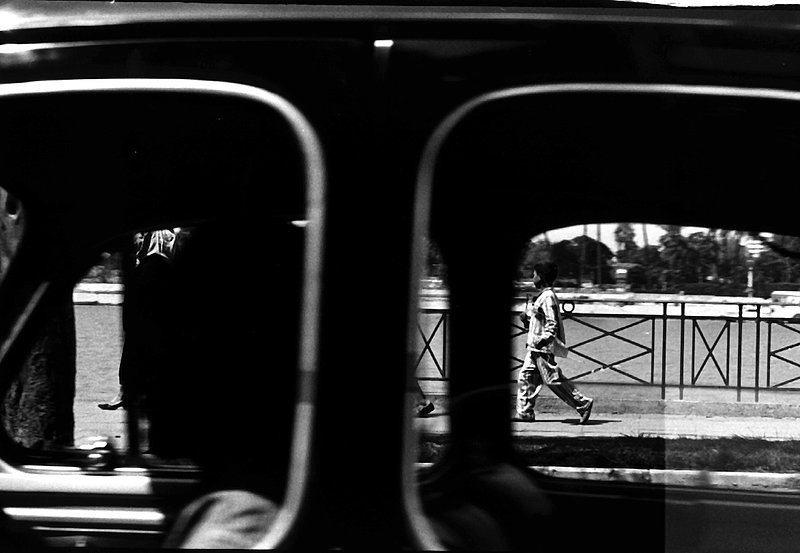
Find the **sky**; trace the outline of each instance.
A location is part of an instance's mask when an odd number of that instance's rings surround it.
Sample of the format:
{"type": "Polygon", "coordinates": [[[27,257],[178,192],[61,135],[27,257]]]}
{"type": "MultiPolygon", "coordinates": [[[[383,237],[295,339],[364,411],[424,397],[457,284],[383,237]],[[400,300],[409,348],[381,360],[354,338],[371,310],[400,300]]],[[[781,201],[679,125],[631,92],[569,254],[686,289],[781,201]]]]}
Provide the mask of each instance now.
{"type": "MultiPolygon", "coordinates": [[[[547,236],[550,242],[558,242],[562,240],[569,240],[584,234],[584,225],[577,226],[568,227],[552,230],[547,232],[547,236]]],[[[611,224],[600,224],[600,241],[607,245],[612,252],[617,252],[618,246],[614,237],[614,232],[618,225],[616,222],[611,224]]],[[[659,238],[666,232],[660,226],[653,224],[646,224],[648,243],[651,245],[658,245],[659,238]]],[[[634,239],[640,247],[644,245],[641,223],[632,223],[635,235],[634,239]]],[[[708,229],[704,227],[682,227],[682,233],[685,237],[695,232],[706,232],[708,229]]],[[[587,224],[589,238],[597,239],[597,224],[587,224]]],[[[534,240],[542,239],[543,235],[537,235],[534,240]]]]}

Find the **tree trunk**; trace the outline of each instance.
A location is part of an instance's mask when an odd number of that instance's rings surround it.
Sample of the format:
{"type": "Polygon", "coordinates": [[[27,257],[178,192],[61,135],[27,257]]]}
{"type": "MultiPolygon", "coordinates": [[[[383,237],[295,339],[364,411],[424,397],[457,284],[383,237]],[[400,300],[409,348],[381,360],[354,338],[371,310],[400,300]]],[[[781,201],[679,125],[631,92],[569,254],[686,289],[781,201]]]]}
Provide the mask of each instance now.
{"type": "Polygon", "coordinates": [[[75,393],[76,358],[74,313],[71,297],[61,302],[59,315],[48,318],[46,331],[33,350],[21,373],[7,393],[4,404],[4,422],[7,432],[19,443],[27,447],[70,446],[74,444],[74,423],[73,404],[75,393]]]}
{"type": "MultiPolygon", "coordinates": [[[[71,292],[59,302],[60,310],[47,318],[47,325],[22,370],[8,390],[0,406],[5,429],[14,440],[26,447],[72,446],[74,442],[74,423],[73,404],[75,393],[76,359],[76,339],[74,310],[71,292]]],[[[0,188],[0,273],[7,268],[19,242],[24,225],[24,215],[16,201],[0,188]]]]}

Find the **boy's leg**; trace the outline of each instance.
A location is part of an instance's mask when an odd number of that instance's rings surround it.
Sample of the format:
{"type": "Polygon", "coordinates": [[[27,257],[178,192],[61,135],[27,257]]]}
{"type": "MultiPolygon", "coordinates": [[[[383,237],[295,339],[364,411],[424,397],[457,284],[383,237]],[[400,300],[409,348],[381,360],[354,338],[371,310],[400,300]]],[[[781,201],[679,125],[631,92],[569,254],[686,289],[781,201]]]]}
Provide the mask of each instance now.
{"type": "Polygon", "coordinates": [[[542,387],[542,379],[536,367],[535,362],[532,358],[532,354],[528,351],[523,366],[520,370],[518,378],[518,386],[516,402],[516,410],[518,417],[523,419],[536,417],[534,411],[536,399],[542,387]]]}
{"type": "Polygon", "coordinates": [[[555,358],[552,354],[547,356],[541,355],[536,355],[536,365],[543,381],[554,393],[557,396],[581,414],[591,405],[592,399],[584,395],[575,387],[573,383],[565,378],[556,362],[555,358]]]}

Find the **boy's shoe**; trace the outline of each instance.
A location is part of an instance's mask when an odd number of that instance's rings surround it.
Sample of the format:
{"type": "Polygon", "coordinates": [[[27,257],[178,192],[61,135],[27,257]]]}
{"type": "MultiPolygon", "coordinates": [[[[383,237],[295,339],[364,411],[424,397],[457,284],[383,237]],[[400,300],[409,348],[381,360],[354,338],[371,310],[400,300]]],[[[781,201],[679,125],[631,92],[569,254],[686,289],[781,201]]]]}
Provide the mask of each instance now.
{"type": "Polygon", "coordinates": [[[428,402],[422,405],[418,405],[416,408],[416,417],[424,417],[430,414],[435,408],[434,404],[430,400],[428,402]]]}
{"type": "Polygon", "coordinates": [[[514,417],[512,419],[513,421],[526,422],[535,422],[536,419],[535,414],[531,413],[532,414],[524,414],[516,413],[514,417]]]}
{"type": "Polygon", "coordinates": [[[580,420],[579,424],[583,425],[590,419],[591,413],[594,401],[593,399],[589,399],[585,407],[582,408],[579,412],[580,416],[580,420]]]}

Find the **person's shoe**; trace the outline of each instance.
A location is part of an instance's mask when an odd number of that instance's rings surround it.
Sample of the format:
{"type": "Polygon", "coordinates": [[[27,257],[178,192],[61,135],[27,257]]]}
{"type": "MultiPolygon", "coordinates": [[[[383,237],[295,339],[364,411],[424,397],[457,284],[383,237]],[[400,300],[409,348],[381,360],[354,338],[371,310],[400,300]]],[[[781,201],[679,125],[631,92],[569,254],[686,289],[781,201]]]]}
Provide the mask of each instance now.
{"type": "Polygon", "coordinates": [[[416,417],[424,417],[428,415],[435,410],[435,405],[430,401],[428,401],[424,404],[416,406],[416,417]]]}
{"type": "Polygon", "coordinates": [[[524,414],[516,413],[514,417],[512,419],[513,421],[524,422],[535,422],[536,419],[535,414],[532,413],[528,414],[524,414]]]}
{"type": "Polygon", "coordinates": [[[589,399],[585,407],[579,412],[580,416],[580,420],[579,424],[583,425],[588,421],[591,415],[592,410],[594,401],[593,399],[589,399]]]}
{"type": "Polygon", "coordinates": [[[99,408],[105,410],[115,410],[120,408],[124,406],[123,397],[119,394],[109,402],[97,404],[99,408]]]}

